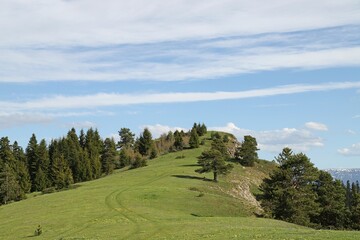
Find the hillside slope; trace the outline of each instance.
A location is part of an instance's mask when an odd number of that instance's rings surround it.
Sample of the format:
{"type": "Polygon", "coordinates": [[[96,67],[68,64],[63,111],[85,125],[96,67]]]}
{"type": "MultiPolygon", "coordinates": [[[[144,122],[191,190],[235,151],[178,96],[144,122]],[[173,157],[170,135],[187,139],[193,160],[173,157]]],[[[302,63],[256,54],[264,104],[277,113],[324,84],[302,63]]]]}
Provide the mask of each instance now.
{"type": "Polygon", "coordinates": [[[221,177],[219,183],[210,182],[211,174],[201,175],[195,173],[197,159],[204,147],[210,146],[207,144],[198,149],[189,150],[165,155],[150,161],[148,166],[143,168],[125,171],[119,171],[114,174],[98,180],[75,185],[74,189],[51,194],[39,195],[25,200],[0,207],[0,239],[21,239],[32,237],[36,227],[41,224],[44,233],[35,239],[322,239],[326,238],[335,239],[354,239],[360,236],[357,232],[325,231],[317,231],[279,221],[255,218],[254,212],[260,211],[257,203],[249,191],[255,191],[257,186],[273,165],[265,161],[258,164],[253,168],[246,168],[236,165],[234,171],[227,177],[221,177]]]}

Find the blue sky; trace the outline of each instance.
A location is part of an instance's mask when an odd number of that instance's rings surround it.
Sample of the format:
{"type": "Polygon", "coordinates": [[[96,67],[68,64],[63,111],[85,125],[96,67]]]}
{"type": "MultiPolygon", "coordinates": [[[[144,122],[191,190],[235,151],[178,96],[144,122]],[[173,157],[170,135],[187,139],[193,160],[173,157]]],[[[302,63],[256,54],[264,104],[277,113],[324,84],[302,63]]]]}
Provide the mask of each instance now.
{"type": "Polygon", "coordinates": [[[187,0],[149,2],[144,0],[124,1],[107,0],[103,1],[87,0],[47,1],[3,0],[0,14],[0,136],[9,136],[12,141],[17,140],[25,147],[32,133],[47,140],[62,136],[72,127],[79,129],[93,127],[98,128],[103,137],[116,136],[120,127],[128,127],[138,134],[146,126],[157,136],[170,130],[190,128],[194,122],[204,122],[210,129],[231,132],[241,141],[247,133],[256,137],[260,148],[259,156],[271,160],[287,145],[296,152],[305,152],[319,168],[360,167],[360,2],[355,0],[339,1],[282,0],[266,1],[213,0],[196,2],[187,0]]]}

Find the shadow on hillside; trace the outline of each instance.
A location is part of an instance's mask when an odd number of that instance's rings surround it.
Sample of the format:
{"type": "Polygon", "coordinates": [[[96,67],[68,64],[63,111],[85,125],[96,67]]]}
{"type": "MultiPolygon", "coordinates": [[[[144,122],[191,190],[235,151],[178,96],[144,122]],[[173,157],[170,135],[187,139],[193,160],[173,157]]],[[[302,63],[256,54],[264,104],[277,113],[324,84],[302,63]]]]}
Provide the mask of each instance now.
{"type": "Polygon", "coordinates": [[[200,177],[187,175],[172,175],[172,177],[187,179],[193,179],[207,181],[213,181],[210,179],[208,179],[204,177],[200,177]]]}
{"type": "Polygon", "coordinates": [[[201,165],[196,164],[186,164],[184,165],[180,165],[183,167],[197,167],[201,165]]]}

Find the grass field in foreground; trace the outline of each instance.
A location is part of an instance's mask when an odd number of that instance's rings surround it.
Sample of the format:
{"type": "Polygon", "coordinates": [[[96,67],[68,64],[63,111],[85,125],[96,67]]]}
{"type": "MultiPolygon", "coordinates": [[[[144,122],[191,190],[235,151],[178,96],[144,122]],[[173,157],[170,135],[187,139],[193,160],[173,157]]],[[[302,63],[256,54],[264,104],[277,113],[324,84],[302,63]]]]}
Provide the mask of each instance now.
{"type": "MultiPolygon", "coordinates": [[[[219,186],[226,190],[230,185],[224,178],[220,178],[219,184],[203,180],[203,176],[194,172],[197,157],[203,149],[196,149],[165,155],[150,161],[148,167],[126,171],[119,171],[107,177],[93,181],[79,184],[74,189],[56,193],[34,196],[22,201],[0,207],[0,239],[154,239],[360,239],[360,232],[330,231],[318,231],[279,221],[257,218],[253,216],[254,208],[243,200],[230,196],[223,191],[219,191],[219,186]],[[34,231],[40,223],[44,231],[41,236],[34,237],[34,231]]],[[[247,174],[255,169],[236,167],[232,176],[236,175],[250,177],[255,174],[247,174]]],[[[213,175],[209,174],[205,177],[210,179],[213,175]]]]}

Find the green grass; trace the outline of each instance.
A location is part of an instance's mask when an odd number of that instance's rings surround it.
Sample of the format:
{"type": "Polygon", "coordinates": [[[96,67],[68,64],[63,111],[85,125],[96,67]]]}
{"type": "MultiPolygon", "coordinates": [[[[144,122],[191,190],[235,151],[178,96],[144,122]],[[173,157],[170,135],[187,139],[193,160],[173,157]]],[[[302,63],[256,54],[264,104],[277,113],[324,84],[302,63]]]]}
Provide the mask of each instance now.
{"type": "Polygon", "coordinates": [[[42,239],[360,239],[360,234],[356,232],[332,231],[321,231],[310,229],[279,221],[256,218],[253,213],[257,208],[240,197],[232,196],[227,193],[236,185],[235,180],[249,181],[251,191],[255,191],[260,178],[266,175],[266,170],[272,164],[261,162],[253,168],[243,168],[237,165],[232,174],[226,177],[221,177],[219,183],[204,181],[203,176],[211,180],[212,174],[200,175],[194,172],[196,168],[196,157],[201,154],[202,148],[194,150],[186,150],[180,153],[172,153],[149,161],[149,166],[143,168],[126,171],[120,171],[101,179],[76,185],[74,189],[45,195],[33,194],[25,200],[0,207],[0,239],[25,239],[29,238],[42,239]],[[40,223],[43,231],[41,236],[34,237],[34,231],[40,223]],[[182,154],[186,158],[177,158],[182,154]]]}

